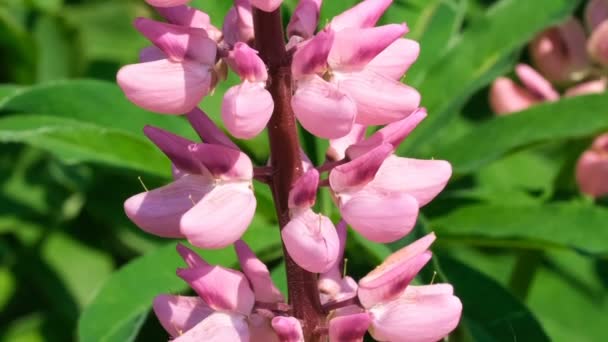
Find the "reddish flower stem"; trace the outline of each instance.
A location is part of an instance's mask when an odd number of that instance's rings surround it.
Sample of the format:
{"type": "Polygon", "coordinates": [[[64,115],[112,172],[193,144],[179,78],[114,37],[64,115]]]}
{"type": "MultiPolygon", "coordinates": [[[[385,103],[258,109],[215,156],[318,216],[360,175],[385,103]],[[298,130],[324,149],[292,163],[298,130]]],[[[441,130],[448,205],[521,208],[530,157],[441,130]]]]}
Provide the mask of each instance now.
{"type": "MultiPolygon", "coordinates": [[[[281,229],[289,222],[288,196],[293,183],[302,173],[302,163],[300,155],[300,148],[295,118],[291,107],[292,83],[290,66],[291,62],[290,57],[286,50],[280,8],[272,13],[268,13],[255,9],[253,13],[255,34],[256,38],[255,44],[260,56],[268,67],[269,77],[267,87],[272,95],[274,102],[274,111],[267,128],[270,143],[271,165],[273,172],[270,184],[281,229]]],[[[321,306],[319,296],[317,284],[317,275],[301,268],[291,259],[284,247],[289,298],[290,304],[293,310],[292,314],[303,323],[304,336],[306,341],[321,341],[322,337],[316,332],[318,327],[322,326],[325,315],[321,306]]]]}

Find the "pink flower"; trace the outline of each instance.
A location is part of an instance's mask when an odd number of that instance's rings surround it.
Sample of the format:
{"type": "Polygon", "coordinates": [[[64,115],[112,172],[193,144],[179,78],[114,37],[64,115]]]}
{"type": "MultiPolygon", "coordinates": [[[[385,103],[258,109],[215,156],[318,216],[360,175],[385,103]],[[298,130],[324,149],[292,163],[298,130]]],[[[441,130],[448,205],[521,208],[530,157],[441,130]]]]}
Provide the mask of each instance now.
{"type": "Polygon", "coordinates": [[[322,0],[300,0],[293,14],[287,27],[287,32],[290,37],[295,36],[305,39],[311,38],[314,34],[318,24],[320,8],[321,8],[322,0]]]}
{"type": "Polygon", "coordinates": [[[608,195],[608,134],[603,134],[594,141],[592,146],[589,150],[585,151],[578,161],[576,169],[576,178],[581,192],[596,198],[608,195]]]}
{"type": "Polygon", "coordinates": [[[212,24],[209,15],[201,11],[191,7],[183,5],[184,6],[166,7],[156,7],[157,12],[169,22],[169,23],[181,26],[196,28],[205,30],[209,38],[217,42],[219,42],[222,38],[222,32],[212,24]]]}
{"type": "MultiPolygon", "coordinates": [[[[144,130],[145,134],[168,156],[179,171],[179,178],[163,187],[136,195],[128,199],[124,205],[127,216],[142,229],[157,236],[176,238],[186,238],[193,244],[202,248],[220,248],[230,245],[240,238],[253,218],[256,206],[256,201],[252,188],[253,169],[250,159],[242,152],[230,146],[220,145],[221,139],[205,144],[198,144],[157,128],[148,126],[144,130]]],[[[206,129],[202,135],[213,137],[213,130],[206,129]]],[[[206,126],[203,121],[198,126],[206,126]]]]}
{"type": "Polygon", "coordinates": [[[224,37],[224,42],[231,46],[239,42],[249,43],[253,41],[254,35],[252,9],[249,0],[235,0],[234,5],[229,11],[225,17],[224,24],[222,29],[224,37]]]}

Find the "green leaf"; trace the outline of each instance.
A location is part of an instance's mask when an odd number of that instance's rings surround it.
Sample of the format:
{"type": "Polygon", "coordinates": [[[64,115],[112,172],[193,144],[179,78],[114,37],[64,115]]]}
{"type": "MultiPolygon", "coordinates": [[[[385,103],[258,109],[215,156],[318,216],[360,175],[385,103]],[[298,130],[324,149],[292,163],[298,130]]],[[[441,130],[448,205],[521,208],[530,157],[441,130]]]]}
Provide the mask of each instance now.
{"type": "Polygon", "coordinates": [[[419,144],[432,140],[437,131],[449,122],[459,109],[473,93],[506,71],[511,64],[514,53],[533,37],[540,30],[563,19],[574,10],[579,1],[567,0],[502,0],[489,9],[485,16],[473,22],[462,35],[458,43],[433,65],[432,70],[420,88],[424,106],[428,108],[429,116],[408,139],[399,150],[411,152],[419,144]]]}
{"type": "Polygon", "coordinates": [[[550,141],[578,138],[594,135],[608,129],[608,96],[601,94],[564,99],[558,102],[539,105],[515,115],[496,117],[480,125],[470,133],[456,141],[438,148],[433,155],[439,158],[449,160],[452,164],[456,173],[466,173],[471,172],[515,150],[521,149],[530,145],[550,141]]]}
{"type": "MultiPolygon", "coordinates": [[[[126,341],[132,341],[141,325],[141,317],[147,313],[155,296],[164,293],[175,293],[182,292],[188,289],[187,284],[174,274],[177,267],[183,267],[183,263],[175,250],[175,242],[170,244],[133,261],[114,274],[100,291],[93,302],[81,316],[78,330],[79,340],[83,342],[126,341]],[[125,336],[132,337],[125,340],[125,336]]],[[[264,222],[258,220],[254,222],[247,232],[244,238],[253,250],[257,252],[273,248],[280,248],[279,232],[264,222]]],[[[222,250],[210,251],[202,251],[202,255],[209,263],[222,265],[228,267],[236,265],[236,257],[230,247],[222,250]]]]}
{"type": "Polygon", "coordinates": [[[170,165],[167,159],[151,144],[139,136],[119,130],[107,128],[58,117],[19,114],[0,118],[0,142],[14,142],[25,143],[49,151],[68,163],[89,162],[95,162],[117,167],[128,168],[162,176],[168,176],[170,165]]]}
{"type": "Polygon", "coordinates": [[[67,29],[62,21],[53,16],[46,15],[39,18],[36,22],[33,33],[37,45],[38,57],[37,78],[38,82],[44,82],[52,80],[67,78],[75,74],[78,63],[78,56],[81,55],[72,42],[74,37],[67,29]]]}
{"type": "Polygon", "coordinates": [[[431,221],[432,227],[443,238],[467,241],[474,244],[487,245],[498,245],[505,243],[515,246],[541,248],[570,248],[584,253],[608,256],[608,209],[587,205],[572,203],[560,203],[541,206],[472,205],[458,209],[446,215],[431,221]]]}

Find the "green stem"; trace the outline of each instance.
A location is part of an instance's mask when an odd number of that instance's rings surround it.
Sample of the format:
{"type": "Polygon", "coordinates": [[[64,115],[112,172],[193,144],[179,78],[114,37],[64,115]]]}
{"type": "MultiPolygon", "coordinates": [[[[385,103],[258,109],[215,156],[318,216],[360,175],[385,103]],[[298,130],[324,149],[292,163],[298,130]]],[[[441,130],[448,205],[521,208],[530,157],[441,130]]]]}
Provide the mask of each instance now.
{"type": "Polygon", "coordinates": [[[528,250],[524,251],[521,251],[517,259],[509,281],[509,287],[512,293],[520,299],[520,300],[525,301],[535,277],[537,271],[543,259],[543,253],[539,251],[528,250]]]}

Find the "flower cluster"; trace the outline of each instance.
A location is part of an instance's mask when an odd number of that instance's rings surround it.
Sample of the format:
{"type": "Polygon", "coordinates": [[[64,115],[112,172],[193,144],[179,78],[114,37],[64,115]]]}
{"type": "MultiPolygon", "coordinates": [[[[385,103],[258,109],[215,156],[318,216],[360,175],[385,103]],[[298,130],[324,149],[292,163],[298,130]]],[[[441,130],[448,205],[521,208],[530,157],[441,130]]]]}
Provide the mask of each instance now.
{"type": "MultiPolygon", "coordinates": [[[[514,71],[522,84],[522,87],[509,78],[501,77],[495,80],[490,90],[490,106],[497,115],[505,115],[521,111],[539,103],[556,101],[563,97],[569,97],[607,92],[608,86],[608,5],[608,0],[590,0],[585,9],[585,26],[576,18],[570,18],[562,24],[548,29],[539,34],[529,46],[529,55],[536,69],[526,64],[519,64],[514,71]]],[[[591,148],[583,154],[577,165],[576,179],[582,192],[593,197],[600,197],[608,194],[608,149],[605,142],[607,134],[597,138],[591,148]]]]}
{"type": "MultiPolygon", "coordinates": [[[[301,156],[300,176],[285,190],[288,194],[287,213],[289,220],[280,230],[286,253],[302,270],[318,276],[317,300],[322,306],[323,318],[319,326],[308,326],[303,317],[293,317],[293,310],[270,280],[268,269],[240,239],[256,213],[253,179],[265,182],[279,171],[267,166],[254,166],[249,158],[197,105],[225,78],[228,67],[242,79],[224,94],[221,111],[223,126],[235,138],[248,139],[261,134],[277,111],[277,96],[267,88],[273,81],[268,67],[256,49],[254,18],[259,11],[277,13],[282,1],[235,0],[221,30],[212,25],[207,14],[186,5],[188,1],[147,0],[167,22],[139,18],[134,25],[153,45],[141,51],[140,63],[122,67],[116,79],[127,97],[138,106],[162,114],[185,115],[202,142],[192,141],[155,127],[144,127],[144,134],[172,161],[174,180],[168,185],[130,197],[124,205],[127,216],[141,229],[162,237],[185,239],[198,248],[220,248],[235,245],[243,273],[209,264],[184,246],[177,246],[188,267],[177,271],[199,297],[158,296],[153,308],[168,333],[178,341],[301,341],[312,332],[329,336],[330,341],[362,341],[367,331],[379,341],[436,341],[448,335],[459,323],[462,307],[449,284],[414,286],[409,284],[431,257],[430,246],[436,237],[431,234],[400,250],[358,282],[341,273],[348,225],[370,241],[385,243],[401,239],[414,229],[419,210],[442,191],[452,174],[449,162],[406,158],[394,154],[399,145],[426,116],[417,91],[399,81],[418,56],[419,44],[402,36],[408,31],[406,24],[375,26],[392,0],[366,0],[334,18],[317,33],[321,0],[301,0],[287,26],[289,41],[286,46],[292,83],[281,94],[289,99],[290,110],[302,127],[319,138],[330,139],[326,164],[314,166],[301,150],[290,151],[301,156]],[[328,187],[343,219],[336,226],[330,218],[312,210],[320,187],[328,187]],[[366,133],[369,126],[384,126],[368,137],[366,133]]],[[[282,158],[271,151],[271,159],[282,158]]]]}

